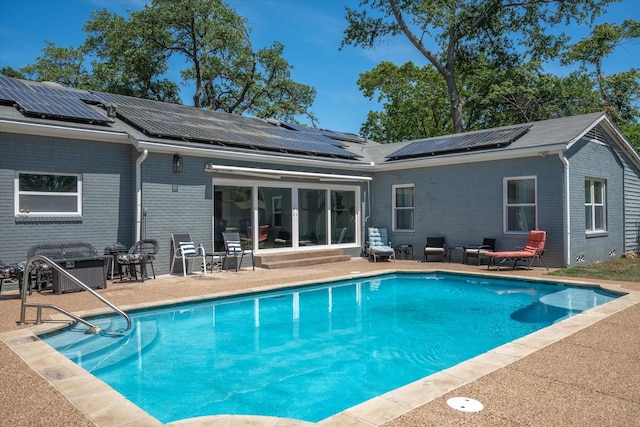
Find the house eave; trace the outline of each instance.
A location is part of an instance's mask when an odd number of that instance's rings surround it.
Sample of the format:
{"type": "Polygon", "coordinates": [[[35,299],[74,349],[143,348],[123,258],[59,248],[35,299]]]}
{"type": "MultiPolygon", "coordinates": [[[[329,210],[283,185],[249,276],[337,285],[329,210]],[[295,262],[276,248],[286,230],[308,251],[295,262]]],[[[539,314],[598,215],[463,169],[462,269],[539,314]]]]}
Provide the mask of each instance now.
{"type": "Polygon", "coordinates": [[[33,123],[16,121],[12,120],[0,119],[0,132],[4,132],[11,133],[71,139],[118,143],[129,143],[129,135],[127,132],[111,130],[88,129],[82,128],[61,126],[49,124],[33,123]]]}
{"type": "Polygon", "coordinates": [[[277,165],[300,166],[309,166],[321,168],[357,169],[371,171],[372,164],[350,160],[333,158],[313,158],[300,156],[286,155],[280,153],[276,154],[246,150],[242,151],[227,150],[218,148],[200,147],[194,145],[186,144],[160,143],[151,141],[139,140],[134,140],[134,145],[141,151],[146,149],[150,152],[169,154],[179,154],[197,157],[221,159],[227,160],[249,162],[258,162],[277,165]]]}
{"type": "Polygon", "coordinates": [[[567,149],[567,144],[563,143],[558,144],[538,145],[539,146],[519,149],[510,148],[502,150],[495,150],[472,153],[460,153],[402,160],[389,161],[375,165],[375,171],[390,171],[395,170],[421,168],[471,163],[530,157],[544,157],[567,149]]]}

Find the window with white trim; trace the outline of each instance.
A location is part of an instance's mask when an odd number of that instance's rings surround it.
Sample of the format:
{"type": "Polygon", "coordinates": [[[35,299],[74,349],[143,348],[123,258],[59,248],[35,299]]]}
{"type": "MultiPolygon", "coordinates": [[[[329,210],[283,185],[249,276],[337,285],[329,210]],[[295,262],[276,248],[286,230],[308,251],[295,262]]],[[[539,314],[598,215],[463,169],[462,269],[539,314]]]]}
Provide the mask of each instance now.
{"type": "Polygon", "coordinates": [[[82,214],[82,174],[51,174],[28,172],[17,172],[15,179],[15,216],[78,216],[82,214]]]}
{"type": "Polygon", "coordinates": [[[510,177],[504,179],[504,229],[505,233],[527,233],[531,230],[537,229],[537,184],[535,176],[526,176],[522,177],[510,177]]]}
{"type": "Polygon", "coordinates": [[[414,231],[414,214],[415,208],[414,185],[410,184],[411,185],[395,185],[392,187],[393,201],[393,230],[398,231],[414,231]]]}
{"type": "Polygon", "coordinates": [[[606,231],[606,215],[605,194],[606,184],[604,180],[585,178],[585,226],[586,232],[595,232],[606,231]]]}

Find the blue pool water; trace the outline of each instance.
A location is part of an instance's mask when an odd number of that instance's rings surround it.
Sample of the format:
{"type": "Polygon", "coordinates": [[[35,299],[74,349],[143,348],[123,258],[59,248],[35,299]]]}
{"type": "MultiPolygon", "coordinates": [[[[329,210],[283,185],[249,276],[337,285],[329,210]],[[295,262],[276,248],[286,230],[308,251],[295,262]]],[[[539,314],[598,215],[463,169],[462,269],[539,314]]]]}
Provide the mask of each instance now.
{"type": "MultiPolygon", "coordinates": [[[[608,302],[618,296],[598,290],[532,282],[438,273],[393,274],[165,307],[130,312],[135,328],[122,336],[106,332],[100,335],[87,335],[79,332],[87,328],[75,326],[62,332],[43,336],[44,340],[162,422],[214,414],[249,414],[295,418],[315,422],[369,399],[451,366],[592,307],[608,302]]],[[[91,319],[105,329],[117,329],[125,322],[116,316],[91,319]]]]}

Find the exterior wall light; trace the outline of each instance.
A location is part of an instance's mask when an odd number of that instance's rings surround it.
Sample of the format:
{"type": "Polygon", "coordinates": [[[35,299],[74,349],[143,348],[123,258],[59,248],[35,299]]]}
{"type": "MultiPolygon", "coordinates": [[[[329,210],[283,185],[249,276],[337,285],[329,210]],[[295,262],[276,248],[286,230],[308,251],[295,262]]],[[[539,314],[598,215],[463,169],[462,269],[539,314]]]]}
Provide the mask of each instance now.
{"type": "Polygon", "coordinates": [[[179,154],[178,156],[177,154],[173,156],[173,169],[174,173],[182,173],[183,169],[183,159],[179,154]]]}

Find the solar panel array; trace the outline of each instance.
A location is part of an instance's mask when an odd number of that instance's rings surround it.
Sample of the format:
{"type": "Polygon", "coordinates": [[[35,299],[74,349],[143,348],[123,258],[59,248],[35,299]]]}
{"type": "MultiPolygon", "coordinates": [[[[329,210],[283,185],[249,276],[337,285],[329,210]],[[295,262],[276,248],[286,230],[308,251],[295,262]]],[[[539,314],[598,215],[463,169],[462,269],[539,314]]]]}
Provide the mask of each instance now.
{"type": "Polygon", "coordinates": [[[210,143],[225,146],[288,153],[351,159],[359,156],[344,149],[345,145],[340,142],[327,137],[320,132],[308,128],[296,129],[291,127],[275,126],[265,121],[238,115],[204,110],[175,104],[171,104],[99,92],[93,92],[106,103],[117,105],[117,115],[149,136],[210,143]]]}
{"type": "Polygon", "coordinates": [[[398,150],[385,157],[390,160],[396,160],[459,152],[502,147],[510,144],[525,134],[532,125],[522,125],[500,129],[495,129],[456,134],[419,140],[414,141],[398,150]]]}
{"type": "Polygon", "coordinates": [[[0,76],[0,101],[15,103],[25,115],[101,124],[110,123],[114,121],[100,112],[93,109],[82,100],[96,103],[100,101],[88,92],[65,89],[59,89],[41,85],[31,85],[16,79],[0,76]]]}
{"type": "Polygon", "coordinates": [[[57,87],[0,76],[0,102],[13,104],[26,115],[54,119],[76,121],[104,125],[114,122],[106,115],[87,104],[106,106],[110,104],[116,106],[117,116],[150,137],[155,137],[249,149],[316,156],[353,159],[359,156],[345,149],[346,134],[331,135],[325,131],[291,124],[276,126],[265,121],[249,117],[200,109],[186,106],[95,91],[86,91],[57,87]]]}

